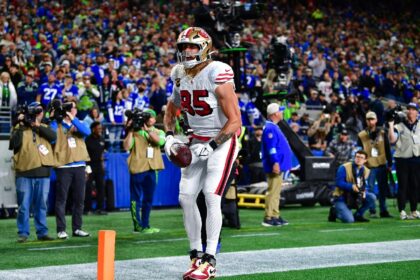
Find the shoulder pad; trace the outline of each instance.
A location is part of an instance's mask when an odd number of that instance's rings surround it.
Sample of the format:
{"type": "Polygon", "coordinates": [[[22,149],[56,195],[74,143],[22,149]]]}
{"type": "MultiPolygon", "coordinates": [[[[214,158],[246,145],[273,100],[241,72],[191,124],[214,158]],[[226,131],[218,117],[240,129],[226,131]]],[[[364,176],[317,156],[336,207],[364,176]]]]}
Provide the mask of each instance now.
{"type": "Polygon", "coordinates": [[[216,61],[208,65],[212,67],[210,76],[212,81],[215,83],[224,83],[229,81],[233,81],[234,75],[234,73],[231,67],[227,64],[219,61],[216,61]]]}
{"type": "Polygon", "coordinates": [[[177,79],[179,81],[181,79],[186,75],[184,67],[182,64],[177,64],[172,68],[171,72],[170,77],[173,82],[179,86],[177,83],[177,79]]]}

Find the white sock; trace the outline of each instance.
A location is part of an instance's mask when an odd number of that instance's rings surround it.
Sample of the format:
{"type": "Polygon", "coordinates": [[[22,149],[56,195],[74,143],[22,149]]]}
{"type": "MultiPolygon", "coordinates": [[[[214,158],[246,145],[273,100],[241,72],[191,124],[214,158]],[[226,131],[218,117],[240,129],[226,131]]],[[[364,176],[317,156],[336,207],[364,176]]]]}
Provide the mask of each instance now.
{"type": "Polygon", "coordinates": [[[196,202],[196,195],[180,194],[179,197],[179,201],[183,209],[183,214],[184,226],[188,236],[190,243],[190,249],[193,250],[195,249],[202,252],[201,231],[202,226],[200,214],[196,202]]]}
{"type": "Polygon", "coordinates": [[[222,225],[221,199],[221,196],[213,193],[205,193],[205,197],[207,209],[206,229],[207,239],[206,253],[215,256],[216,254],[217,246],[222,225]]]}

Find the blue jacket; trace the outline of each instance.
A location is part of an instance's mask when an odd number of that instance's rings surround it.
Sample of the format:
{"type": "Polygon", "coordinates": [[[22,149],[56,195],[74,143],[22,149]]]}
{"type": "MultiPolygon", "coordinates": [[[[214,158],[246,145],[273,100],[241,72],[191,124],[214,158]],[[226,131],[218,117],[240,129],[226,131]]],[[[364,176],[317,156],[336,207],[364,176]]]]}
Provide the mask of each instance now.
{"type": "Polygon", "coordinates": [[[280,171],[283,172],[290,170],[292,166],[292,152],[290,147],[286,138],[281,131],[277,124],[275,124],[271,121],[267,121],[263,131],[262,139],[261,144],[262,142],[261,152],[262,150],[262,160],[265,173],[271,173],[274,164],[279,163],[280,167],[280,171]]]}
{"type": "MultiPolygon", "coordinates": [[[[353,184],[352,182],[347,182],[347,176],[346,169],[344,165],[340,165],[337,171],[336,176],[336,186],[343,191],[352,192],[353,184]]],[[[363,176],[363,175],[365,171],[365,167],[360,168],[357,172],[355,163],[353,161],[352,165],[352,169],[356,170],[355,175],[358,177],[363,176]]],[[[341,195],[335,199],[338,201],[345,201],[344,197],[345,196],[341,195]]],[[[365,185],[367,185],[367,182],[365,178],[365,185]]],[[[368,191],[366,188],[366,192],[368,191]]]]}

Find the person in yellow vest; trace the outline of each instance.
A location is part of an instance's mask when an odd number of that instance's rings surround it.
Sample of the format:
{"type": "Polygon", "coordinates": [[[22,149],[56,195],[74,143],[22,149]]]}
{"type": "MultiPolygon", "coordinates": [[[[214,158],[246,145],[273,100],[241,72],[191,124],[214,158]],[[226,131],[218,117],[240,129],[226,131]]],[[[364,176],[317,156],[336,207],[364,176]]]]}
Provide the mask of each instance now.
{"type": "Polygon", "coordinates": [[[156,233],[160,231],[158,228],[151,227],[149,220],[152,207],[153,197],[157,182],[157,171],[165,169],[160,149],[165,143],[165,132],[154,127],[156,120],[156,111],[148,109],[143,112],[148,112],[150,116],[144,123],[143,127],[138,131],[133,131],[132,126],[132,119],[127,121],[126,127],[128,131],[126,137],[123,142],[124,149],[131,152],[128,158],[128,165],[130,173],[130,193],[131,207],[130,207],[134,228],[134,233],[156,233]],[[141,218],[140,215],[140,204],[141,206],[141,218]]]}
{"type": "MultiPolygon", "coordinates": [[[[369,191],[373,192],[374,185],[376,180],[378,187],[378,197],[380,209],[380,218],[390,218],[392,217],[387,210],[386,197],[388,191],[387,172],[387,168],[391,169],[392,163],[392,159],[389,142],[388,138],[384,129],[377,127],[377,116],[375,112],[369,111],[366,115],[367,128],[358,134],[358,146],[363,148],[363,150],[367,152],[369,156],[366,166],[370,169],[370,174],[368,178],[368,185],[369,191]]],[[[376,208],[370,209],[371,217],[376,215],[376,208]]]]}
{"type": "Polygon", "coordinates": [[[365,165],[368,158],[368,154],[362,150],[357,151],[353,162],[348,162],[341,165],[338,169],[336,175],[336,187],[333,193],[334,199],[334,207],[332,208],[336,217],[344,223],[363,222],[368,222],[369,220],[363,217],[363,214],[374,205],[376,198],[374,194],[368,192],[366,188],[367,183],[367,179],[369,175],[369,169],[365,165]],[[356,209],[356,212],[353,214],[351,209],[356,209]]]}
{"type": "Polygon", "coordinates": [[[37,102],[34,102],[29,105],[26,115],[22,113],[17,116],[18,123],[13,130],[10,141],[9,149],[14,151],[13,161],[15,171],[18,206],[17,224],[18,232],[18,242],[22,243],[27,241],[30,234],[30,213],[33,212],[37,238],[41,241],[49,241],[54,239],[48,235],[47,216],[47,202],[50,185],[50,174],[51,168],[54,164],[53,150],[50,144],[56,140],[56,133],[46,125],[41,123],[44,113],[41,104],[37,102]]]}
{"type": "Polygon", "coordinates": [[[394,154],[396,170],[398,181],[398,189],[397,196],[398,208],[401,220],[414,219],[420,219],[420,213],[417,209],[418,197],[417,197],[420,187],[420,121],[418,120],[419,112],[419,108],[418,104],[412,102],[407,105],[407,109],[406,118],[402,121],[396,124],[395,124],[393,119],[388,122],[389,126],[388,135],[391,144],[395,144],[395,152],[394,154]],[[410,203],[410,212],[408,215],[405,211],[406,203],[408,199],[410,203]]]}
{"type": "MultiPolygon", "coordinates": [[[[67,105],[70,107],[69,111],[65,111],[65,117],[61,120],[57,120],[57,115],[51,123],[51,127],[57,132],[57,140],[54,147],[54,155],[57,168],[55,169],[57,178],[56,185],[55,207],[57,230],[57,235],[59,239],[67,239],[65,212],[67,197],[71,187],[72,197],[72,232],[74,237],[88,237],[91,235],[82,229],[82,218],[84,207],[86,176],[85,174],[86,162],[90,160],[84,138],[91,134],[90,128],[76,117],[77,111],[77,106],[75,102],[71,102],[67,105]]],[[[53,111],[52,114],[55,115],[59,113],[53,111]]]]}

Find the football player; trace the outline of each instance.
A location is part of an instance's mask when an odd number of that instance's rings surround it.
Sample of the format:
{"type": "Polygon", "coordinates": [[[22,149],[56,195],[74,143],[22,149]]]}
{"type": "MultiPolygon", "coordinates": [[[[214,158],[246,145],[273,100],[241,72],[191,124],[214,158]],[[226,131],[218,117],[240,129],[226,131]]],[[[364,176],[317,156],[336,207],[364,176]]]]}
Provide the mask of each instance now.
{"type": "Polygon", "coordinates": [[[172,69],[171,78],[174,82],[173,93],[168,103],[164,118],[164,123],[167,134],[166,138],[165,151],[169,158],[171,145],[180,141],[173,137],[177,110],[181,109],[186,113],[189,126],[193,131],[190,143],[193,158],[191,164],[182,170],[181,176],[179,200],[183,210],[184,225],[190,242],[190,250],[191,266],[183,275],[183,279],[207,279],[215,277],[215,268],[216,262],[215,255],[222,223],[221,198],[233,164],[238,152],[236,133],[241,127],[241,117],[234,86],[234,74],[232,69],[228,64],[211,60],[212,39],[203,28],[191,27],[181,32],[177,40],[178,57],[179,63],[172,69]],[[206,251],[202,253],[201,231],[202,223],[196,201],[197,197],[201,190],[204,194],[207,207],[206,229],[207,239],[206,251]]]}

